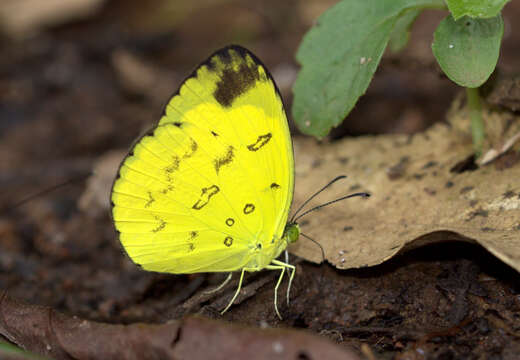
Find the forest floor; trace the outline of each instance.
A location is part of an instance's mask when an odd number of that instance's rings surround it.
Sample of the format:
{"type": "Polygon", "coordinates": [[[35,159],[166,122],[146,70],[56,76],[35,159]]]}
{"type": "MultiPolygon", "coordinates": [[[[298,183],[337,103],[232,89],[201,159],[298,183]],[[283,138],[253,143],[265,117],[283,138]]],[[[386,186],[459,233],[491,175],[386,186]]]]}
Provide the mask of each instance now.
{"type": "MultiPolygon", "coordinates": [[[[110,18],[119,8],[114,5],[92,20],[57,27],[19,41],[4,40],[0,41],[0,203],[6,210],[0,216],[0,287],[8,297],[30,304],[47,306],[66,315],[110,324],[165,323],[193,314],[255,327],[303,328],[353,350],[361,357],[383,359],[517,359],[520,352],[520,278],[517,272],[477,245],[460,242],[430,245],[401,254],[378,266],[340,271],[325,263],[320,265],[297,260],[297,273],[292,289],[290,306],[280,304],[283,320],[277,319],[273,306],[273,290],[277,274],[267,271],[246,276],[244,293],[223,317],[216,311],[228,302],[236,286],[234,281],[221,292],[206,296],[201,293],[222,280],[222,274],[174,275],[147,273],[134,266],[122,250],[106,209],[80,209],[78,202],[85,191],[85,180],[98,159],[111,151],[128,148],[136,136],[157,120],[168,97],[191,68],[223,43],[195,45],[197,33],[190,37],[185,23],[175,35],[159,35],[125,30],[110,18]],[[27,196],[71,179],[79,180],[16,207],[12,206],[27,196]]],[[[352,114],[348,124],[334,131],[332,140],[353,134],[420,131],[443,117],[457,89],[441,76],[432,59],[424,61],[420,40],[429,32],[420,29],[416,56],[405,60],[396,55],[385,56],[375,81],[352,114]]],[[[273,45],[273,51],[265,51],[276,34],[266,32],[265,39],[256,43],[256,48],[267,53],[265,64],[279,64],[271,69],[275,77],[290,76],[297,69],[292,59],[297,42],[287,38],[273,45]]],[[[505,68],[520,53],[508,50],[520,40],[518,31],[505,45],[505,68]]],[[[5,326],[7,315],[1,303],[5,340],[13,340],[5,326]]],[[[290,103],[290,87],[281,79],[282,94],[290,103]]],[[[436,16],[423,18],[426,30],[440,18],[436,16]]],[[[15,326],[28,327],[34,319],[27,317],[15,326]]],[[[285,298],[285,286],[281,286],[280,299],[285,298]]],[[[512,13],[520,11],[520,6],[511,7],[512,13]]],[[[295,132],[295,143],[303,136],[295,132]]]]}

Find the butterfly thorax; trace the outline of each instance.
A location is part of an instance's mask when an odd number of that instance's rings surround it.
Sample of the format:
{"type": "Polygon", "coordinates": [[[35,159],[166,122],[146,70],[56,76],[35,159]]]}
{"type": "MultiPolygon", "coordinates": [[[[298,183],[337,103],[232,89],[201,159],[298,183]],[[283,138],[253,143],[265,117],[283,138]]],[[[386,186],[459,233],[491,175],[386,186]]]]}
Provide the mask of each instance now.
{"type": "Polygon", "coordinates": [[[273,238],[268,244],[262,246],[260,242],[254,251],[253,255],[247,263],[245,267],[251,271],[256,271],[261,270],[271,263],[273,259],[275,259],[286,249],[288,245],[297,241],[300,233],[299,227],[296,223],[286,224],[282,237],[273,238]]]}

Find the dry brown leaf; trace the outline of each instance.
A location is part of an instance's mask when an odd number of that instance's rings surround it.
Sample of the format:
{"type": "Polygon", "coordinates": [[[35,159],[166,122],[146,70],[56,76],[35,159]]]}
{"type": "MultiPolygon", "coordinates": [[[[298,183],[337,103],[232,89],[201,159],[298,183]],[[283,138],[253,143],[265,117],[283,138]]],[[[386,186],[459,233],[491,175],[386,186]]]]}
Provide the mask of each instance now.
{"type": "Polygon", "coordinates": [[[146,97],[150,99],[163,99],[166,94],[171,93],[172,88],[172,84],[179,83],[178,77],[172,72],[158,68],[136,54],[124,49],[116,49],[111,56],[111,62],[119,84],[124,91],[130,94],[146,97]]]}
{"type": "Polygon", "coordinates": [[[78,201],[78,208],[87,213],[93,217],[97,217],[106,214],[109,208],[111,187],[117,172],[119,165],[126,154],[126,151],[119,150],[115,150],[107,153],[100,157],[96,162],[93,169],[93,175],[88,179],[86,189],[78,201]]]}
{"type": "MultiPolygon", "coordinates": [[[[349,139],[321,146],[311,139],[295,142],[296,164],[296,180],[295,205],[302,203],[313,189],[317,189],[339,173],[349,175],[345,183],[335,185],[320,198],[333,199],[352,191],[369,191],[373,197],[366,199],[354,198],[310,214],[302,224],[302,231],[317,240],[324,248],[327,260],[335,266],[342,269],[376,265],[392,257],[412,241],[420,239],[421,243],[433,241],[456,240],[476,241],[507,264],[520,271],[520,169],[516,152],[509,151],[510,156],[472,171],[452,172],[452,168],[472,154],[472,145],[465,116],[452,116],[452,125],[438,124],[423,133],[412,135],[390,135],[349,139]]],[[[486,111],[486,123],[494,128],[488,132],[490,139],[499,138],[497,128],[502,128],[502,137],[507,138],[518,131],[519,118],[503,117],[499,113],[486,111]]],[[[289,249],[297,255],[315,262],[321,261],[321,252],[315,244],[302,238],[289,249]]]]}

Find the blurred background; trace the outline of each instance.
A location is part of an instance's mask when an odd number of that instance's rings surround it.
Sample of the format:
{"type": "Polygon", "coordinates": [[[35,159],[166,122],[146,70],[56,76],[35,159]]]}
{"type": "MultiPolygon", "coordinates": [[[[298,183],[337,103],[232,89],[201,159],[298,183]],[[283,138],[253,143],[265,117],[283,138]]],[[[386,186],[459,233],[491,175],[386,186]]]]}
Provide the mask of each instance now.
{"type": "MultiPolygon", "coordinates": [[[[182,81],[201,61],[218,48],[233,43],[247,47],[266,64],[280,87],[290,119],[291,86],[299,70],[294,57],[303,36],[320,14],[337,2],[329,0],[269,0],[260,2],[229,0],[174,1],[100,0],[1,0],[0,6],[0,205],[5,208],[42,189],[88,174],[99,159],[114,150],[127,149],[136,137],[158,120],[164,106],[182,81]]],[[[106,211],[89,211],[89,204],[80,211],[77,205],[85,187],[81,184],[59,188],[55,193],[31,200],[30,205],[16,208],[0,218],[0,288],[8,288],[13,296],[95,318],[111,318],[130,301],[133,293],[163,294],[174,286],[166,276],[163,290],[160,275],[142,273],[122,255],[106,211]]],[[[325,142],[346,136],[386,133],[412,133],[423,130],[435,122],[444,121],[446,112],[459,89],[441,73],[431,53],[432,33],[446,12],[430,11],[421,15],[414,26],[409,45],[403,53],[385,55],[370,87],[343,125],[334,131],[325,142]]],[[[500,71],[514,72],[520,58],[520,28],[513,20],[520,18],[520,2],[511,2],[504,9],[505,32],[499,65],[500,71]]],[[[147,318],[145,311],[159,311],[144,307],[131,318],[147,318]]],[[[294,136],[301,136],[293,126],[294,136]]]]}

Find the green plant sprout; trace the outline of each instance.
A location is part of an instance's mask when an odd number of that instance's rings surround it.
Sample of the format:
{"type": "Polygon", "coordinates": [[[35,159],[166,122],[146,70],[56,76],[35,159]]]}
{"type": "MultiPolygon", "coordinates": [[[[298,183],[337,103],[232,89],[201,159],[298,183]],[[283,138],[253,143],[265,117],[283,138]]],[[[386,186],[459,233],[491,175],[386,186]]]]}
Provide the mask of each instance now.
{"type": "Polygon", "coordinates": [[[504,28],[501,12],[508,0],[369,0],[363,1],[343,0],[320,16],[316,24],[305,36],[295,57],[302,66],[293,88],[294,96],[292,111],[296,124],[303,133],[320,137],[327,135],[332,128],[338,126],[350,112],[359,98],[366,90],[388,45],[393,52],[403,49],[407,44],[411,26],[421,11],[428,9],[447,9],[451,13],[443,19],[435,31],[432,47],[433,53],[442,70],[452,81],[466,89],[468,107],[470,115],[474,148],[477,157],[481,155],[485,134],[481,111],[479,88],[489,77],[496,67],[504,28]]]}

